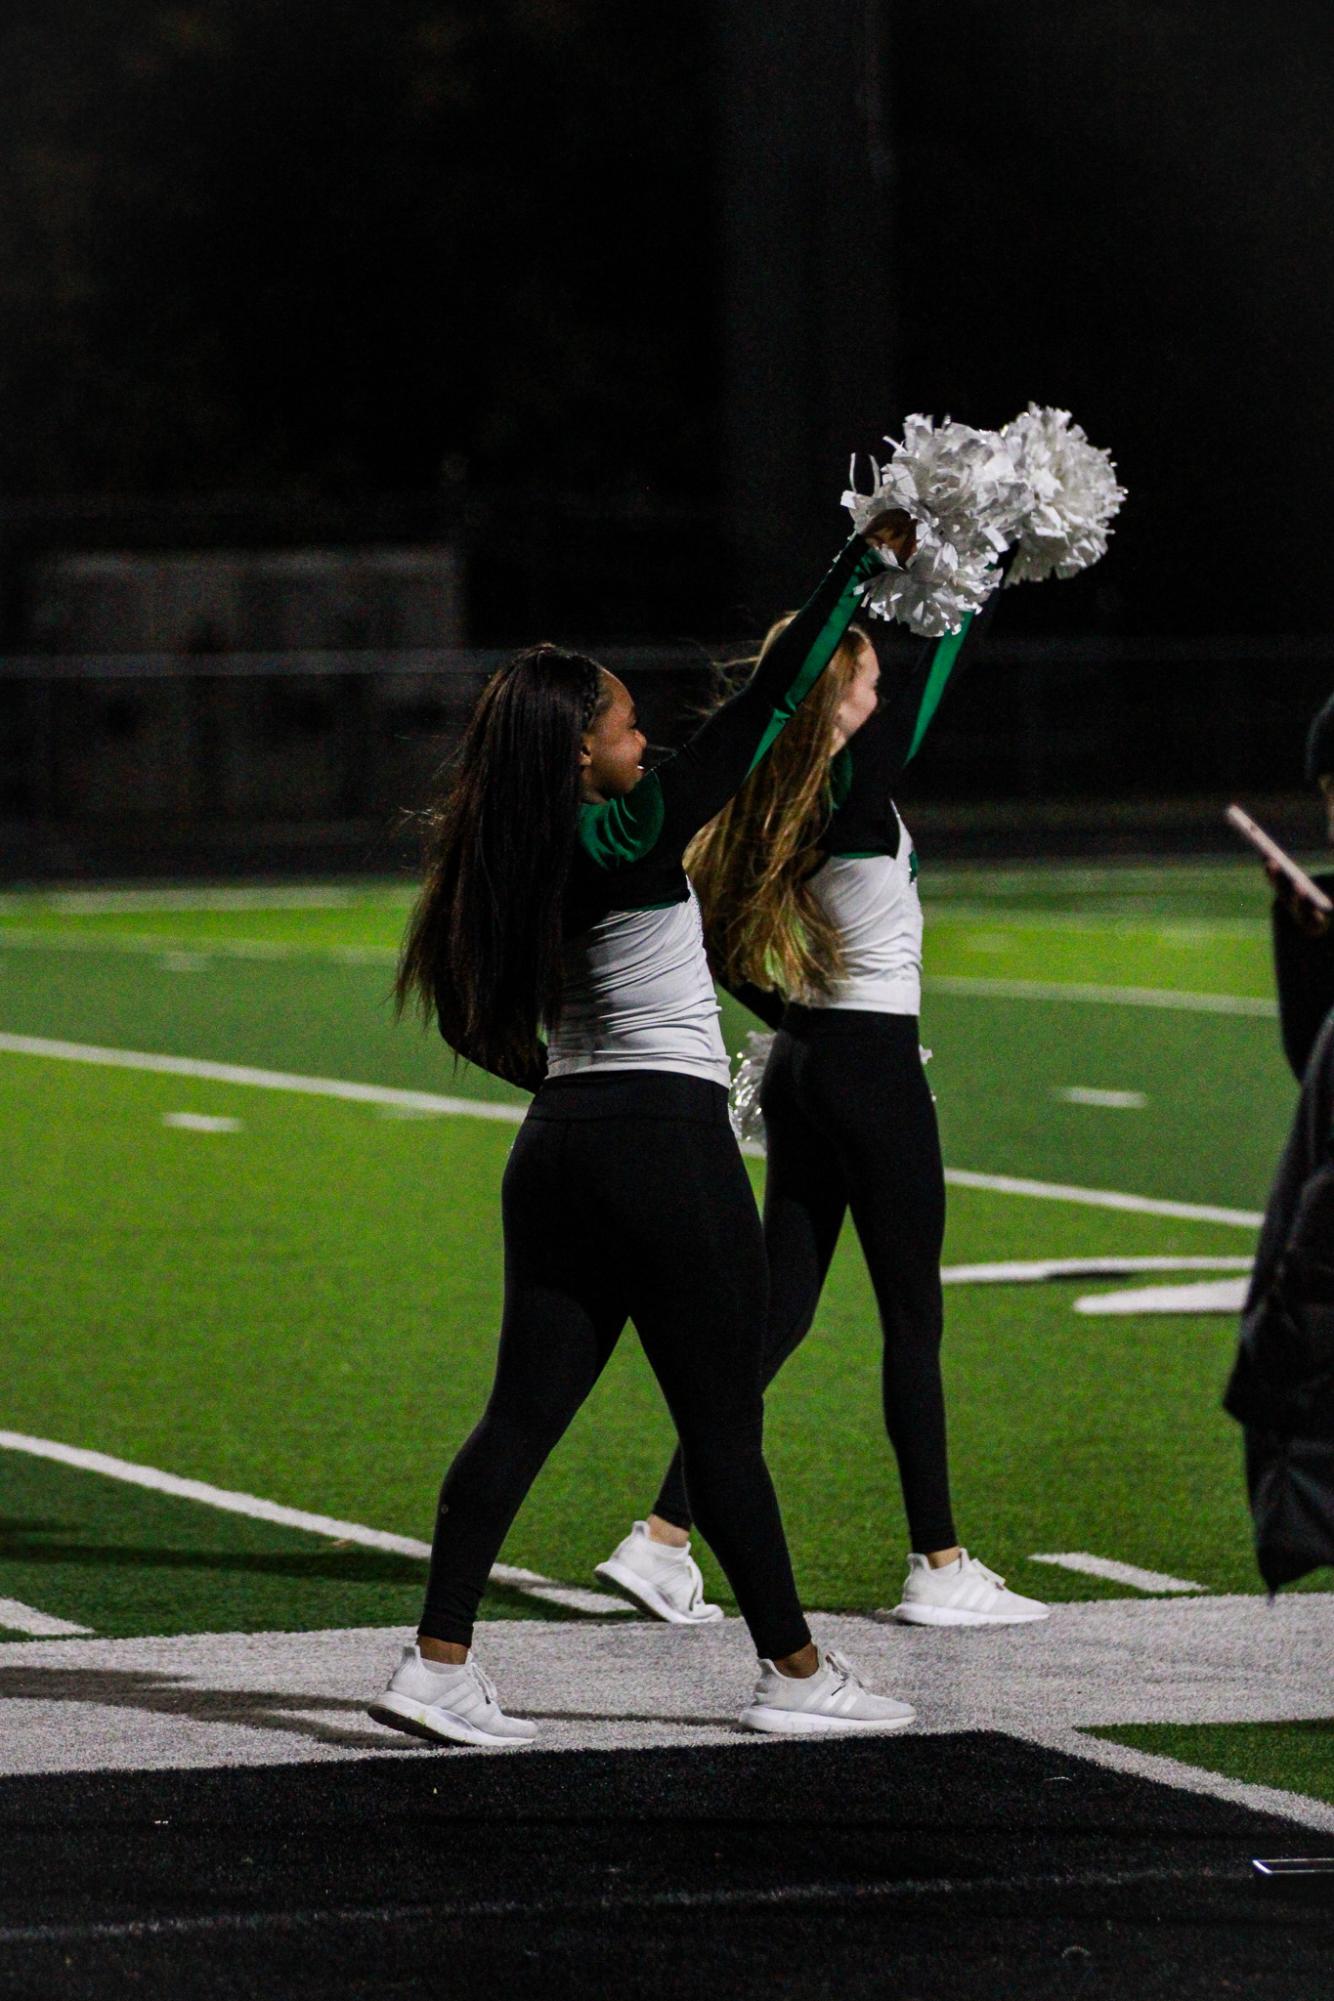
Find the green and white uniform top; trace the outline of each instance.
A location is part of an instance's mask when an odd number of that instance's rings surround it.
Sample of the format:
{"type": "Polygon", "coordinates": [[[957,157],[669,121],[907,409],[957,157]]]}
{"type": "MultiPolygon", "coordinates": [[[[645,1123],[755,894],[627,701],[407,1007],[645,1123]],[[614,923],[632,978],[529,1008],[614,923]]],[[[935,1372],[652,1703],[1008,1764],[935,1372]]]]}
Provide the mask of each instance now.
{"type": "Polygon", "coordinates": [[[858,536],[852,537],[807,603],[773,644],[743,690],[714,712],[686,744],[623,797],[583,807],[567,902],[561,1009],[548,1034],[547,1075],[552,1078],[625,1070],[663,1070],[728,1084],[729,1068],[718,1022],[718,1007],[704,946],[699,908],[681,863],[693,835],[721,810],[768,751],[835,653],[859,607],[861,586],[881,568],[878,554],[858,536]]]}
{"type": "MultiPolygon", "coordinates": [[[[822,858],[808,884],[840,934],[845,970],[827,995],[802,997],[805,1007],[910,1015],[920,1012],[923,917],[917,887],[918,859],[891,795],[903,768],[917,752],[947,688],[956,677],[965,645],[987,623],[997,595],[995,591],[981,613],[966,620],[958,633],[933,641],[905,644],[883,664],[876,711],[830,763],[831,814],[820,842],[822,858]]],[[[733,994],[772,1028],[782,1026],[785,997],[745,982],[728,983],[733,994]]]]}
{"type": "Polygon", "coordinates": [[[920,1014],[923,917],[916,885],[916,858],[901,820],[896,854],[829,856],[810,883],[811,892],[840,935],[844,970],[827,994],[811,996],[809,1006],[909,1015],[920,1014]]]}
{"type": "Polygon", "coordinates": [[[835,758],[831,767],[832,812],[821,846],[826,858],[811,879],[810,889],[840,934],[844,971],[827,994],[810,998],[808,1006],[916,1016],[920,1012],[923,918],[917,886],[917,855],[892,798],[892,787],[919,746],[955,671],[973,620],[969,618],[958,633],[917,650],[911,664],[883,671],[877,710],[835,758]]]}

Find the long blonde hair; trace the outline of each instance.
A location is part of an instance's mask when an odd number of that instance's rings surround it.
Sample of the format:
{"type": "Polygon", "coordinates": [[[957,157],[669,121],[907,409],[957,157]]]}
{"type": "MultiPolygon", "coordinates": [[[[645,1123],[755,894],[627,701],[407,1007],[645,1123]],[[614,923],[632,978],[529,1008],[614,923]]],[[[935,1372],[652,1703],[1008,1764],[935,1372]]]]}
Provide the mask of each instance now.
{"type": "MultiPolygon", "coordinates": [[[[811,890],[810,879],[818,863],[818,844],[832,811],[831,748],[837,713],[853,678],[865,633],[852,626],[816,685],[778,737],[770,753],[750,775],[726,807],[695,836],[685,855],[685,867],[699,898],[710,962],[727,983],[747,982],[797,1001],[829,993],[844,967],[840,937],[811,890]]],[[[763,657],[795,614],[788,614],[769,628],[759,658],[763,657]]]]}

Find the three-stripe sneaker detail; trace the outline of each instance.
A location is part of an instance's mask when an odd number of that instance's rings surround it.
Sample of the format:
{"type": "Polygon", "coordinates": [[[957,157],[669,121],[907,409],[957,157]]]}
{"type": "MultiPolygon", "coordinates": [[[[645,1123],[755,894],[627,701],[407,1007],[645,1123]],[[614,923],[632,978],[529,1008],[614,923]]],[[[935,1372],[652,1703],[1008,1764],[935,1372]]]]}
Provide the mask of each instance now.
{"type": "Polygon", "coordinates": [[[368,1706],[369,1717],[387,1727],[429,1740],[489,1748],[518,1748],[531,1743],[538,1733],[536,1723],[504,1713],[493,1683],[471,1658],[459,1666],[424,1661],[416,1644],[406,1647],[384,1694],[368,1706]]]}
{"type": "Polygon", "coordinates": [[[722,1608],[705,1600],[702,1576],[687,1544],[679,1548],[658,1542],[650,1536],[646,1521],[638,1521],[606,1561],[595,1566],[595,1575],[645,1611],[665,1622],[683,1625],[713,1624],[725,1617],[722,1608]]]}
{"type": "Polygon", "coordinates": [[[911,1552],[900,1603],[890,1611],[879,1611],[875,1616],[907,1624],[938,1626],[980,1626],[1031,1623],[1049,1618],[1048,1606],[1008,1589],[1005,1580],[964,1550],[950,1564],[933,1569],[925,1556],[911,1552]]]}
{"type": "Polygon", "coordinates": [[[740,1712],[739,1721],[745,1728],[777,1734],[800,1735],[895,1731],[912,1723],[916,1714],[909,1704],[869,1692],[850,1663],[833,1649],[819,1649],[819,1667],[813,1676],[802,1678],[782,1675],[771,1660],[761,1659],[761,1674],[751,1703],[740,1712]]]}

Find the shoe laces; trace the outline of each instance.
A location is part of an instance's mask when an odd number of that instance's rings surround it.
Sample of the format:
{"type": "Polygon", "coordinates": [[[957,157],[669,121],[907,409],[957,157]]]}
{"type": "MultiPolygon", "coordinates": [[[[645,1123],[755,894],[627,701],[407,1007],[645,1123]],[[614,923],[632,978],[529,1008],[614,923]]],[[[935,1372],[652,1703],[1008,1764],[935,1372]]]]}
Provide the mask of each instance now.
{"type": "Polygon", "coordinates": [[[468,1665],[472,1678],[481,1689],[490,1704],[499,1708],[499,1698],[495,1684],[483,1669],[473,1661],[469,1661],[468,1665]]]}
{"type": "Polygon", "coordinates": [[[969,1559],[972,1570],[1001,1590],[1005,1590],[1005,1579],[977,1559],[969,1559]]]}
{"type": "Polygon", "coordinates": [[[833,1672],[840,1685],[850,1684],[860,1688],[865,1688],[861,1677],[849,1661],[837,1651],[831,1648],[824,1650],[824,1659],[826,1667],[833,1672]]]}

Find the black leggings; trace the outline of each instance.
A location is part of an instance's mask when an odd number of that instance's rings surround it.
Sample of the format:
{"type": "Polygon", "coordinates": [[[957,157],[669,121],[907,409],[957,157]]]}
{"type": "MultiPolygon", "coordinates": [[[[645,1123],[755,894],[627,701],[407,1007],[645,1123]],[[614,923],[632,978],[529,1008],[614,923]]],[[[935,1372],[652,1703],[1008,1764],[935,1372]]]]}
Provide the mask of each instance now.
{"type": "MultiPolygon", "coordinates": [[[[934,1107],[920,1060],[917,1017],[790,1007],[775,1040],[762,1087],[768,1163],[763,1227],[771,1277],[764,1378],[766,1386],[811,1327],[846,1210],[850,1208],[871,1277],[883,1330],[882,1392],[886,1427],[896,1456],[914,1551],[949,1548],[957,1541],[950,1500],[940,1348],[943,1318],[939,1269],[945,1216],[943,1169],[934,1107]]],[[[668,1471],[654,1511],[669,1522],[688,1528],[691,1516],[679,1453],[668,1471]]]]}
{"type": "Polygon", "coordinates": [[[467,1645],[488,1572],[531,1485],[608,1361],[627,1318],[631,1318],[671,1411],[699,1526],[725,1571],[761,1656],[783,1657],[808,1643],[776,1499],[762,1453],[762,1355],[767,1275],[759,1220],[719,1084],[658,1071],[554,1081],[542,1086],[515,1141],[503,1180],[505,1300],[495,1383],[485,1413],[444,1477],[421,1634],[467,1645]]]}

